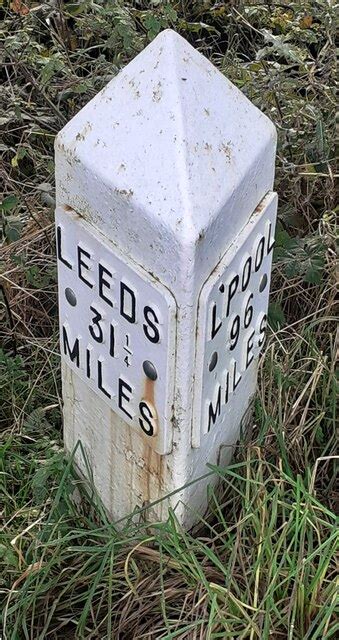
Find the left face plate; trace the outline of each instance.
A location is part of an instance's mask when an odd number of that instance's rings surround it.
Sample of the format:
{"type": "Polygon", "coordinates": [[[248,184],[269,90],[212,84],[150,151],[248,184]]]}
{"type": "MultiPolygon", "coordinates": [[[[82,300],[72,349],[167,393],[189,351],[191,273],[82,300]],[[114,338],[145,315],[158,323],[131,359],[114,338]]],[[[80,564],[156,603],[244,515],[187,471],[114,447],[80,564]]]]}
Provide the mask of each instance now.
{"type": "Polygon", "coordinates": [[[61,356],[69,367],[115,412],[129,425],[136,429],[156,452],[163,454],[170,452],[172,444],[172,425],[171,421],[174,387],[176,312],[175,300],[170,291],[127,257],[123,256],[89,224],[73,211],[58,207],[56,211],[61,356]]]}

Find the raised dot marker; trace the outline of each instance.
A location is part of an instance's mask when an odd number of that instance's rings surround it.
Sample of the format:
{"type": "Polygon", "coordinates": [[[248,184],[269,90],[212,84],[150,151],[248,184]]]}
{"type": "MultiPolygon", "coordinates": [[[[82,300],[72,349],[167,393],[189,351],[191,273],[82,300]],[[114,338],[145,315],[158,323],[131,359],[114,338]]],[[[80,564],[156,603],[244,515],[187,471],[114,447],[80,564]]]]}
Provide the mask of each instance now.
{"type": "Polygon", "coordinates": [[[218,353],[216,352],[214,352],[211,357],[209,364],[209,371],[212,372],[215,368],[217,364],[218,360],[218,353]]]}
{"type": "Polygon", "coordinates": [[[73,290],[69,287],[66,287],[65,291],[65,295],[66,299],[70,305],[74,307],[77,303],[77,299],[75,294],[73,290]]]}
{"type": "Polygon", "coordinates": [[[259,291],[262,292],[263,292],[266,287],[268,282],[268,278],[266,272],[262,277],[260,281],[259,287],[259,291]]]}
{"type": "Polygon", "coordinates": [[[153,381],[157,380],[157,371],[153,363],[147,360],[143,362],[143,369],[146,376],[148,378],[153,381]]]}

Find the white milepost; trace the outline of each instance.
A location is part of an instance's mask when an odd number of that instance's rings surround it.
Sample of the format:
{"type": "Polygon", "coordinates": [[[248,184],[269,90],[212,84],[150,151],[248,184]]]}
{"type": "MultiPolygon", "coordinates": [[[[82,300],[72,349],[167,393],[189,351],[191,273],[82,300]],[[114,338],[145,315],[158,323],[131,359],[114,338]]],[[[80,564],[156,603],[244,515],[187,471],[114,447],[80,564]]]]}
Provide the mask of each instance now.
{"type": "MultiPolygon", "coordinates": [[[[272,190],[274,172],[276,136],[274,125],[202,55],[172,30],[162,32],[64,127],[56,139],[57,235],[65,444],[70,451],[80,439],[92,466],[96,488],[114,520],[186,486],[170,498],[155,504],[147,514],[150,519],[165,519],[170,504],[181,522],[188,528],[206,508],[206,485],[212,479],[191,483],[207,472],[206,463],[228,463],[255,388],[258,356],[264,341],[277,199],[272,190]]],[[[84,466],[79,452],[78,465],[84,466]]]]}

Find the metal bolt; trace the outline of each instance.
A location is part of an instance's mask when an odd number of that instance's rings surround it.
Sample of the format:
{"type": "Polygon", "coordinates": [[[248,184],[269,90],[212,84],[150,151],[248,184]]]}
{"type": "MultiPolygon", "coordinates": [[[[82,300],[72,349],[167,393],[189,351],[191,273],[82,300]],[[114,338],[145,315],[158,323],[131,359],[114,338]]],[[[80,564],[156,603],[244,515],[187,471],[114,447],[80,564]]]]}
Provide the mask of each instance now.
{"type": "Polygon", "coordinates": [[[65,296],[69,304],[74,307],[77,303],[77,300],[76,296],[74,292],[71,288],[67,287],[65,290],[65,296]]]}
{"type": "Polygon", "coordinates": [[[150,380],[155,381],[157,378],[157,371],[153,363],[149,361],[144,361],[143,364],[143,369],[145,374],[150,380]]]}
{"type": "Polygon", "coordinates": [[[216,366],[218,359],[218,354],[216,351],[212,354],[209,365],[209,370],[210,372],[213,371],[216,366]]]}
{"type": "Polygon", "coordinates": [[[268,280],[267,274],[265,273],[262,277],[260,281],[259,287],[259,291],[262,292],[265,288],[267,284],[268,280]]]}

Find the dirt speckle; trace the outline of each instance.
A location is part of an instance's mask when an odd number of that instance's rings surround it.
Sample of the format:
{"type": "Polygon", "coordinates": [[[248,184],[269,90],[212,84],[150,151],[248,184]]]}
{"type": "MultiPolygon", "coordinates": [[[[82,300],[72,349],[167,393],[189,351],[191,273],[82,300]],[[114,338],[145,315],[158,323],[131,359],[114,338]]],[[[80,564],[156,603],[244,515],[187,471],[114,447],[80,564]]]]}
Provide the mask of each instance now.
{"type": "Polygon", "coordinates": [[[128,84],[129,84],[133,92],[134,98],[136,98],[136,99],[140,97],[140,92],[137,87],[134,79],[130,79],[128,84]]]}
{"type": "Polygon", "coordinates": [[[92,128],[92,124],[89,122],[87,122],[81,131],[76,135],[76,139],[77,141],[81,141],[85,140],[86,135],[90,132],[92,128]]]}
{"type": "Polygon", "coordinates": [[[205,236],[205,230],[201,230],[199,233],[198,238],[197,236],[196,244],[197,244],[203,240],[205,236]]]}
{"type": "Polygon", "coordinates": [[[261,213],[265,206],[265,202],[263,199],[256,208],[253,213],[253,215],[259,215],[257,214],[261,213]]]}
{"type": "Polygon", "coordinates": [[[121,189],[115,188],[115,192],[121,196],[125,197],[128,199],[132,197],[133,195],[133,191],[132,189],[126,190],[128,189],[121,189]]]}
{"type": "Polygon", "coordinates": [[[152,100],[157,103],[160,102],[161,99],[163,94],[162,89],[162,85],[160,81],[159,81],[156,86],[156,87],[153,91],[153,96],[152,100]]]}
{"type": "Polygon", "coordinates": [[[232,149],[230,144],[228,142],[227,144],[223,143],[219,146],[219,151],[224,154],[227,161],[229,162],[231,161],[232,153],[232,149]]]}

